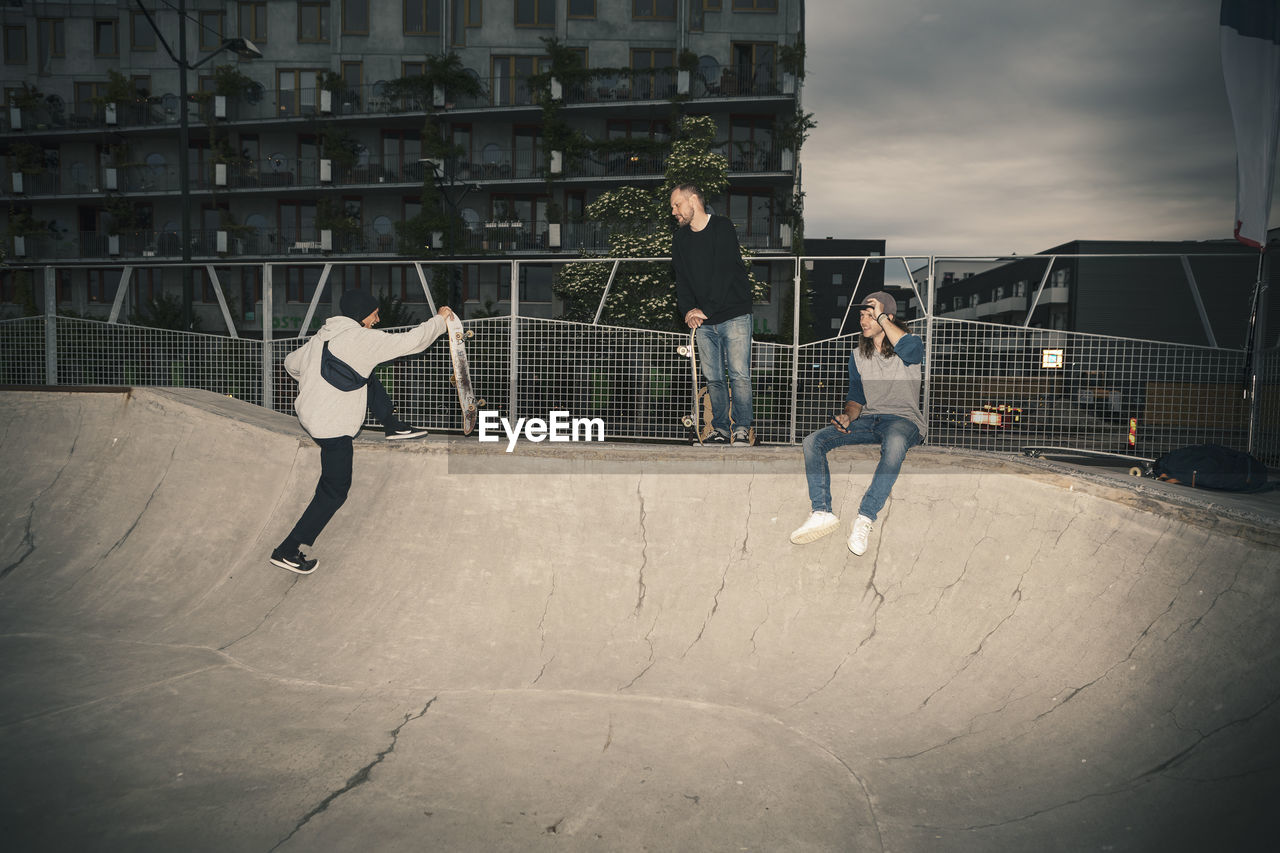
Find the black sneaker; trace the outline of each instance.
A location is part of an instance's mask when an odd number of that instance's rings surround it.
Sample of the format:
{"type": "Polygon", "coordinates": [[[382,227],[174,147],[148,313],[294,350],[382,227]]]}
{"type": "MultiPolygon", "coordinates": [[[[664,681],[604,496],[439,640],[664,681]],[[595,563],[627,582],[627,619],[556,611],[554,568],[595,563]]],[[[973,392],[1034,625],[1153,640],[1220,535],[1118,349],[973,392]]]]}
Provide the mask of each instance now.
{"type": "Polygon", "coordinates": [[[281,548],[277,548],[271,553],[270,562],[276,566],[298,574],[309,574],[314,571],[318,561],[314,559],[309,559],[298,549],[294,549],[291,553],[281,548]]]}
{"type": "Polygon", "coordinates": [[[396,423],[385,427],[385,437],[389,440],[399,440],[420,438],[428,435],[428,430],[411,426],[403,423],[396,423]]]}
{"type": "Polygon", "coordinates": [[[704,441],[704,445],[727,445],[731,442],[728,435],[718,430],[714,430],[704,441]]]}

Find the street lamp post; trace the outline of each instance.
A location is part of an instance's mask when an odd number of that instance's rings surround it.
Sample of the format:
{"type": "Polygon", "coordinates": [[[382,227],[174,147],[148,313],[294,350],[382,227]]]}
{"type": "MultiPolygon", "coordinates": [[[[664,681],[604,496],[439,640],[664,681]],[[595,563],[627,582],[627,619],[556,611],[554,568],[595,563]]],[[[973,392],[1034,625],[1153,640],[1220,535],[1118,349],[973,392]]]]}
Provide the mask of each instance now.
{"type": "Polygon", "coordinates": [[[206,63],[223,50],[230,50],[243,58],[262,58],[262,53],[252,42],[244,38],[224,39],[221,45],[204,58],[192,64],[187,61],[186,0],[178,0],[178,54],[174,54],[150,13],[140,0],[135,0],[166,52],[179,68],[179,153],[178,168],[181,204],[181,249],[183,285],[182,310],[183,329],[190,330],[192,323],[193,288],[191,206],[189,182],[189,129],[187,72],[206,63]]]}
{"type": "MultiPolygon", "coordinates": [[[[460,204],[469,192],[480,189],[478,185],[470,184],[463,185],[462,191],[454,197],[451,192],[457,185],[456,176],[456,157],[451,157],[447,162],[439,158],[421,158],[420,161],[431,171],[433,182],[439,191],[448,209],[448,235],[447,256],[452,257],[457,254],[457,239],[456,230],[460,204]]],[[[456,266],[452,268],[449,297],[452,303],[458,305],[461,312],[461,285],[459,281],[459,271],[456,266]]]]}

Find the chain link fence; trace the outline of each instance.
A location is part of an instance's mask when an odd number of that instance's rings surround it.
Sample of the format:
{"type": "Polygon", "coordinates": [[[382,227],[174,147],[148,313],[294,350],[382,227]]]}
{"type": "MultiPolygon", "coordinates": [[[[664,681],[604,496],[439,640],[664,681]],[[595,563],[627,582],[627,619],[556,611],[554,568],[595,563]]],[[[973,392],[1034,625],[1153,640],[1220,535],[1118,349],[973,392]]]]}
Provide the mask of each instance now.
{"type": "MultiPolygon", "coordinates": [[[[910,321],[911,331],[926,339],[923,399],[931,445],[1005,453],[1036,444],[1131,454],[1151,458],[1183,445],[1213,442],[1240,449],[1250,448],[1250,408],[1244,393],[1245,351],[934,317],[910,321]]],[[[689,435],[681,420],[694,409],[695,385],[684,334],[536,318],[501,316],[466,321],[473,387],[487,408],[509,419],[544,418],[557,409],[577,418],[602,418],[609,439],[681,441],[689,435]]],[[[171,331],[62,316],[0,320],[0,383],[11,385],[135,385],[201,388],[292,414],[296,385],[283,369],[283,357],[305,341],[294,338],[270,340],[266,360],[261,340],[171,331]]],[[[845,403],[848,358],[859,336],[844,336],[798,346],[757,341],[753,344],[752,381],[757,433],[765,443],[794,443],[821,426],[845,403]]],[[[461,418],[453,386],[447,343],[443,339],[423,353],[384,365],[377,370],[404,420],[436,431],[461,432],[461,418]]],[[[1253,452],[1271,466],[1280,466],[1280,348],[1264,352],[1253,452]]]]}

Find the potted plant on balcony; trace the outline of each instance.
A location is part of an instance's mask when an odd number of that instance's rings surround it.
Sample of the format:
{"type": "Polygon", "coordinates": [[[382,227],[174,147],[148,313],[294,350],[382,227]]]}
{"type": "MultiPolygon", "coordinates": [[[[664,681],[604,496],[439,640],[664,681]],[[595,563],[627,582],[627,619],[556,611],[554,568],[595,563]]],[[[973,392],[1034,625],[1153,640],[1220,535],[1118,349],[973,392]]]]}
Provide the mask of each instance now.
{"type": "Polygon", "coordinates": [[[342,252],[358,250],[362,231],[359,219],[359,211],[357,207],[327,198],[321,198],[316,205],[316,227],[320,232],[322,248],[327,244],[332,249],[342,252]],[[329,234],[327,241],[325,235],[326,230],[329,234]]]}
{"type": "Polygon", "coordinates": [[[321,177],[323,181],[323,161],[328,160],[331,165],[331,180],[339,184],[349,179],[352,170],[359,161],[361,154],[367,149],[355,137],[338,127],[329,124],[322,132],[319,140],[322,159],[321,177]]]}
{"type": "Polygon", "coordinates": [[[230,99],[247,98],[257,89],[258,84],[250,77],[242,73],[234,65],[218,65],[213,70],[214,118],[228,118],[228,109],[227,105],[230,99]]]}
{"type": "Polygon", "coordinates": [[[16,194],[21,194],[27,191],[26,178],[42,174],[45,170],[46,164],[46,154],[39,146],[26,142],[20,142],[10,145],[9,152],[12,191],[16,194]]]}
{"type": "Polygon", "coordinates": [[[33,241],[37,238],[48,236],[50,232],[50,221],[37,220],[28,208],[9,208],[8,229],[13,245],[5,248],[12,250],[15,257],[26,257],[31,254],[28,240],[33,241]]]}
{"type": "Polygon", "coordinates": [[[23,129],[23,115],[27,115],[37,129],[44,129],[48,126],[36,113],[45,104],[43,94],[35,88],[23,83],[20,88],[11,92],[9,97],[11,129],[16,131],[23,129]]]}

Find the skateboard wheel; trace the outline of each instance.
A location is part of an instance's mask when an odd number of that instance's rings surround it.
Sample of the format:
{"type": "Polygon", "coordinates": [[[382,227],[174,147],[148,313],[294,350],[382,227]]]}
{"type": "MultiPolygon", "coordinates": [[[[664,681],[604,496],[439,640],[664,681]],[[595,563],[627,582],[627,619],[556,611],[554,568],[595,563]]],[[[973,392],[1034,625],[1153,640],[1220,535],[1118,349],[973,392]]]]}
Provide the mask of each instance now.
{"type": "Polygon", "coordinates": [[[681,345],[677,347],[677,353],[682,356],[687,357],[689,356],[689,348],[685,345],[681,345]]]}
{"type": "Polygon", "coordinates": [[[466,338],[474,338],[474,330],[467,329],[464,334],[466,338]]]}
{"type": "Polygon", "coordinates": [[[1143,476],[1143,469],[1139,466],[1131,466],[1128,471],[1129,475],[1135,477],[1139,477],[1143,476]]]}
{"type": "Polygon", "coordinates": [[[487,405],[487,401],[482,398],[477,400],[477,406],[483,406],[487,405]]]}
{"type": "Polygon", "coordinates": [[[691,428],[693,426],[694,422],[691,416],[686,415],[681,418],[681,424],[687,428],[691,428]]]}
{"type": "Polygon", "coordinates": [[[468,406],[468,410],[467,408],[468,413],[472,413],[476,411],[476,405],[472,405],[468,406]]]}
{"type": "Polygon", "coordinates": [[[450,375],[450,383],[456,386],[457,382],[457,378],[456,375],[450,375]]]}

